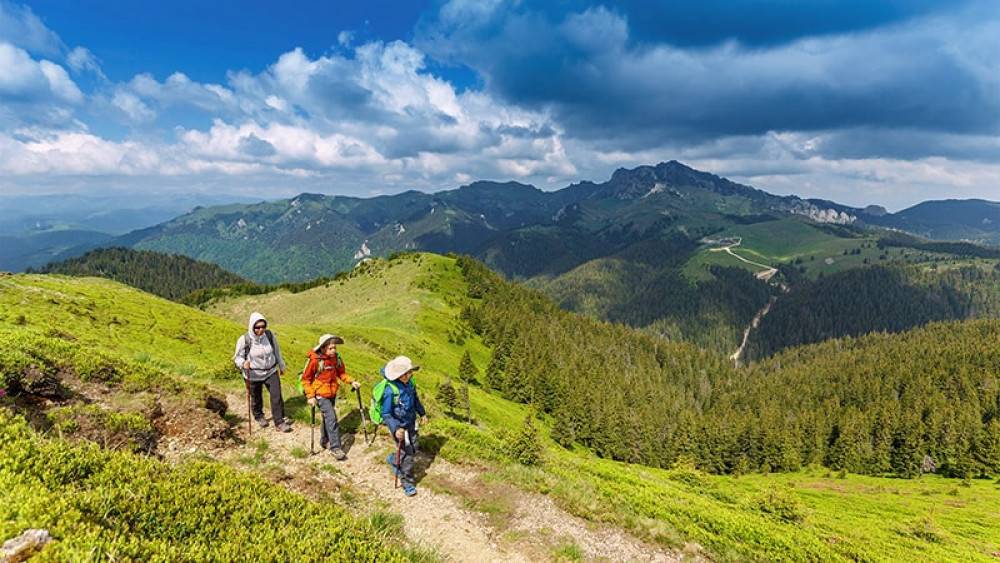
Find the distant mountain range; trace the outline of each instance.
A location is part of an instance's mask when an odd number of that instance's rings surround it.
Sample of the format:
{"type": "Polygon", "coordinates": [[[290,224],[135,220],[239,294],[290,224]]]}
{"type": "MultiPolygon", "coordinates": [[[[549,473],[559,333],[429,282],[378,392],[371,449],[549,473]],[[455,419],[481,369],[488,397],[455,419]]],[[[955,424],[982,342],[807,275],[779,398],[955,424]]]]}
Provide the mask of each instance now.
{"type": "Polygon", "coordinates": [[[0,271],[23,271],[30,268],[43,266],[51,261],[61,259],[67,255],[78,255],[84,249],[102,246],[114,237],[101,232],[73,229],[59,229],[12,235],[0,235],[0,271]]]}
{"type": "MultiPolygon", "coordinates": [[[[845,301],[865,288],[838,294],[812,282],[868,265],[961,268],[976,260],[995,260],[995,255],[958,244],[928,243],[893,231],[984,242],[1000,235],[1000,205],[984,201],[930,202],[894,214],[876,206],[856,208],[824,200],[775,195],[673,162],[616,171],[606,183],[581,182],[550,193],[518,182],[480,182],[432,194],[413,191],[368,199],[307,194],[284,200],[197,208],[172,220],[109,240],[96,240],[65,253],[67,257],[96,246],[120,246],[186,256],[218,265],[258,284],[304,281],[346,270],[367,258],[409,250],[470,254],[511,278],[522,280],[547,294],[566,309],[643,328],[666,338],[690,341],[728,355],[744,340],[754,358],[786,346],[785,339],[742,336],[756,314],[790,288],[804,292],[791,302],[782,297],[777,316],[764,322],[768,334],[782,333],[812,311],[825,311],[827,316],[799,329],[789,343],[809,342],[839,334],[864,333],[869,326],[893,328],[868,319],[863,311],[852,314],[863,321],[849,324],[830,317],[855,305],[845,301]]],[[[878,301],[880,294],[898,296],[897,311],[919,306],[914,297],[928,293],[909,289],[914,273],[879,277],[881,289],[867,298],[878,301]]],[[[946,307],[935,318],[963,318],[976,313],[967,307],[946,307]]],[[[905,318],[896,324],[909,326],[925,322],[922,317],[905,318]]],[[[852,287],[870,278],[846,275],[852,287]]],[[[995,307],[982,305],[975,311],[993,311],[995,307]]],[[[147,276],[151,269],[144,266],[137,275],[147,276]]],[[[923,287],[936,282],[922,278],[923,287]]]]}
{"type": "Polygon", "coordinates": [[[98,246],[123,246],[177,253],[212,262],[245,277],[266,283],[306,280],[351,267],[364,257],[411,249],[472,254],[506,274],[518,278],[560,274],[595,258],[615,254],[638,242],[679,233],[693,241],[733,226],[772,218],[802,218],[821,224],[892,227],[932,238],[964,239],[989,243],[1000,241],[1000,204],[974,200],[962,202],[928,202],[892,215],[877,206],[860,209],[823,200],[775,195],[670,161],[656,165],[618,170],[604,183],[581,182],[550,193],[522,183],[479,181],[457,189],[430,194],[414,191],[367,199],[309,194],[276,201],[200,208],[160,224],[108,240],[92,240],[58,257],[67,258],[98,246]]]}
{"type": "Polygon", "coordinates": [[[894,214],[866,218],[873,224],[894,228],[935,240],[959,240],[991,245],[1000,245],[1000,203],[977,199],[968,200],[948,200],[924,202],[894,214]]]}
{"type": "MultiPolygon", "coordinates": [[[[190,210],[198,204],[230,202],[234,197],[212,195],[172,196],[143,195],[139,196],[66,194],[56,195],[0,195],[0,271],[21,271],[42,266],[52,261],[78,256],[87,250],[105,245],[114,237],[167,221],[190,210]]],[[[238,201],[248,202],[253,200],[237,196],[238,201]]]]}
{"type": "MultiPolygon", "coordinates": [[[[138,230],[102,244],[172,252],[216,263],[240,275],[262,282],[304,280],[348,268],[362,258],[408,249],[466,253],[479,256],[508,275],[519,277],[561,273],[588,260],[620,251],[634,242],[670,232],[683,232],[694,240],[718,230],[720,226],[748,220],[759,214],[792,214],[826,222],[849,223],[853,221],[849,208],[835,208],[790,196],[780,197],[672,162],[618,171],[605,183],[582,182],[551,193],[521,183],[478,182],[453,190],[430,194],[412,191],[371,199],[305,194],[289,199],[253,204],[200,208],[154,227],[138,230]]],[[[85,246],[75,250],[77,254],[90,248],[85,246]]]]}

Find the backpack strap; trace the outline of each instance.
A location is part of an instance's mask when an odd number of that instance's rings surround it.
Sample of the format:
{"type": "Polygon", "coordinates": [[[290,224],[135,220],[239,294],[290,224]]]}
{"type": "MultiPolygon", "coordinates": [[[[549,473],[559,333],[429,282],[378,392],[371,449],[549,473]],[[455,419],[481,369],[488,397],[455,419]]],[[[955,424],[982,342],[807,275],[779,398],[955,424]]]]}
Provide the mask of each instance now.
{"type": "Polygon", "coordinates": [[[387,386],[391,389],[393,396],[393,404],[398,405],[400,401],[400,391],[398,387],[392,381],[387,381],[387,386]]]}
{"type": "MultiPolygon", "coordinates": [[[[269,371],[277,365],[277,347],[275,346],[275,342],[273,334],[270,330],[265,330],[265,334],[272,348],[272,351],[275,356],[275,364],[265,369],[269,371]]],[[[249,355],[252,344],[252,340],[248,333],[244,333],[243,337],[245,345],[244,348],[244,360],[249,362],[249,355]]]]}

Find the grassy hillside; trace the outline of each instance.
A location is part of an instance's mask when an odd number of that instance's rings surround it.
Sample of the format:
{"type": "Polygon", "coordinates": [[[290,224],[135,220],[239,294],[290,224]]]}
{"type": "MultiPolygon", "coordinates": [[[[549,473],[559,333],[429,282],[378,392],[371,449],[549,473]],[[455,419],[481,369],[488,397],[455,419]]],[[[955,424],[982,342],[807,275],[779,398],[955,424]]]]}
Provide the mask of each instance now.
{"type": "Polygon", "coordinates": [[[202,375],[225,365],[226,357],[219,354],[234,345],[236,339],[246,330],[244,325],[229,322],[109,280],[33,274],[0,277],[0,314],[7,325],[32,327],[55,336],[67,335],[85,344],[168,367],[185,375],[202,375]]]}
{"type": "MultiPolygon", "coordinates": [[[[29,528],[46,528],[55,540],[40,555],[45,560],[107,559],[112,560],[227,560],[237,551],[256,560],[272,559],[277,552],[293,559],[323,559],[405,561],[409,552],[386,545],[397,542],[377,528],[330,503],[311,500],[271,485],[259,476],[204,459],[169,464],[141,454],[156,451],[158,441],[182,440],[186,449],[191,443],[235,446],[224,411],[225,402],[206,385],[166,369],[118,355],[112,342],[86,344],[69,333],[5,326],[0,334],[0,410],[0,538],[13,538],[29,528]],[[304,543],[297,526],[274,527],[275,519],[323,529],[327,532],[304,543]]],[[[113,286],[103,288],[110,295],[129,292],[113,286]]],[[[149,306],[160,305],[151,297],[149,306]]]]}
{"type": "MultiPolygon", "coordinates": [[[[431,254],[407,255],[392,262],[376,261],[357,268],[349,277],[298,293],[286,291],[228,299],[210,304],[206,311],[236,322],[243,322],[249,311],[256,310],[267,316],[278,331],[288,324],[293,325],[295,335],[307,333],[304,340],[310,348],[321,334],[332,333],[342,336],[347,343],[339,348],[345,357],[349,373],[368,382],[377,381],[379,368],[390,358],[404,353],[425,367],[420,376],[432,389],[446,377],[455,377],[464,351],[468,350],[480,371],[488,364],[490,352],[459,320],[460,300],[465,295],[465,282],[453,259],[431,254]]],[[[525,412],[523,408],[500,409],[479,389],[473,386],[470,397],[477,416],[500,426],[511,423],[525,412]]],[[[286,356],[297,371],[302,367],[308,348],[297,343],[286,356]]],[[[305,418],[305,410],[297,400],[297,415],[305,418]]]]}
{"type": "MultiPolygon", "coordinates": [[[[245,316],[254,308],[268,315],[293,367],[323,331],[345,335],[343,350],[350,372],[370,385],[380,364],[397,353],[409,354],[425,366],[416,378],[433,417],[423,437],[443,458],[486,468],[483,485],[510,484],[546,494],[564,508],[587,519],[620,525],[649,540],[676,547],[695,542],[717,560],[992,560],[991,552],[1000,550],[1000,490],[991,479],[951,480],[930,476],[917,480],[864,477],[815,468],[778,475],[711,476],[682,462],[672,469],[656,469],[598,458],[578,444],[563,448],[551,438],[558,422],[548,415],[534,416],[543,449],[541,466],[526,467],[514,461],[506,445],[532,409],[474,385],[471,392],[475,425],[444,414],[432,395],[443,378],[456,372],[463,351],[469,350],[484,379],[492,352],[461,318],[471,288],[454,260],[434,255],[414,255],[372,264],[343,279],[303,292],[240,297],[212,304],[207,312],[197,311],[106,280],[52,276],[9,276],[0,278],[0,316],[7,326],[118,355],[125,361],[158,368],[182,381],[196,380],[223,391],[239,389],[238,376],[227,367],[234,341],[245,328],[245,316]]],[[[227,528],[213,526],[200,532],[169,518],[159,527],[124,528],[124,521],[143,520],[152,512],[115,494],[99,505],[94,486],[107,482],[135,483],[120,475],[134,465],[137,487],[151,495],[166,495],[181,483],[220,482],[222,490],[197,488],[192,499],[230,514],[240,499],[258,495],[262,481],[225,468],[195,464],[172,467],[39,437],[15,423],[4,422],[0,446],[24,454],[0,456],[0,476],[7,492],[5,536],[38,522],[65,531],[66,542],[51,553],[73,546],[109,545],[121,554],[196,557],[227,528]],[[11,459],[25,467],[66,466],[72,493],[54,496],[47,477],[34,471],[6,471],[11,459]],[[117,507],[113,517],[89,523],[97,505],[117,507]],[[59,507],[68,517],[56,522],[44,506],[59,507]]],[[[304,513],[354,526],[344,516],[291,495],[274,501],[288,505],[295,515],[304,513]]],[[[366,559],[397,557],[391,553],[351,551],[369,549],[337,536],[318,549],[340,550],[366,559]]],[[[251,511],[238,522],[253,529],[259,522],[251,511]]],[[[483,509],[503,516],[503,503],[497,499],[483,509]]],[[[258,546],[253,540],[235,536],[252,553],[258,546]]],[[[429,482],[425,485],[448,491],[454,484],[429,482]]],[[[595,387],[592,399],[601,403],[603,392],[595,387]]]]}
{"type": "Polygon", "coordinates": [[[178,301],[195,291],[223,286],[249,283],[245,279],[224,270],[217,265],[194,260],[185,256],[165,254],[148,251],[141,251],[125,248],[108,248],[91,251],[80,257],[50,264],[38,269],[39,273],[102,277],[118,281],[156,295],[178,301]]]}

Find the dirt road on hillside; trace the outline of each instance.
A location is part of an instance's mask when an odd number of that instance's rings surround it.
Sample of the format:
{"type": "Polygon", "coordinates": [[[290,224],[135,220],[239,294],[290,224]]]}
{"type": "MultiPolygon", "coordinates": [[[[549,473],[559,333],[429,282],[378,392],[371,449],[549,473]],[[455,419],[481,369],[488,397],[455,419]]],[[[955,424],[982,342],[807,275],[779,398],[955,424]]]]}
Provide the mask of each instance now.
{"type": "Polygon", "coordinates": [[[742,239],[738,239],[730,245],[709,249],[710,252],[725,252],[739,260],[745,263],[762,268],[762,271],[755,273],[756,278],[763,281],[769,281],[778,271],[776,268],[749,260],[740,255],[735,253],[732,249],[741,245],[742,239]]]}

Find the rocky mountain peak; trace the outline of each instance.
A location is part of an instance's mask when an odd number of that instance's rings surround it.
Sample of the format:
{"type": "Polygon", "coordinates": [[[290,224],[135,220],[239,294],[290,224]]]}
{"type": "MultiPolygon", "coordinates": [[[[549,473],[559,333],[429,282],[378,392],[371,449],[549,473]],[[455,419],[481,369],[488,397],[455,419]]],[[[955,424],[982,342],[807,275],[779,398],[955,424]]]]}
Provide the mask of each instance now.
{"type": "Polygon", "coordinates": [[[662,162],[654,166],[644,165],[632,169],[620,168],[615,171],[610,179],[599,192],[599,197],[613,197],[619,199],[639,199],[671,187],[697,187],[724,194],[756,191],[751,188],[738,184],[712,174],[696,170],[676,160],[662,162]]]}

